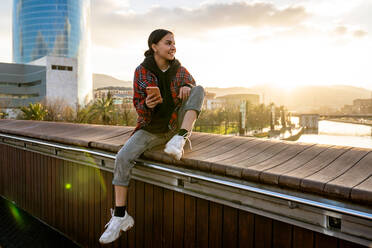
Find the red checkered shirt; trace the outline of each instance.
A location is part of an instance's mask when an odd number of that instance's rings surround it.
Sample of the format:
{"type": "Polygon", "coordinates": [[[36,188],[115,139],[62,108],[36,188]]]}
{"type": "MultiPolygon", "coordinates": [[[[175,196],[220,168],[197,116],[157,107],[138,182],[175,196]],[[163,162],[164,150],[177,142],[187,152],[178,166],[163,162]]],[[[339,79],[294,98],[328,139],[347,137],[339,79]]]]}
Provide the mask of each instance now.
{"type": "MultiPolygon", "coordinates": [[[[136,127],[133,133],[139,129],[150,123],[152,117],[153,109],[148,108],[145,104],[146,96],[146,87],[151,86],[158,86],[158,80],[155,75],[150,71],[141,65],[136,68],[133,83],[133,87],[134,91],[133,100],[134,106],[138,114],[136,127]]],[[[177,71],[175,76],[171,82],[170,86],[171,92],[172,97],[175,105],[175,110],[172,114],[169,123],[170,130],[174,130],[177,126],[177,117],[178,113],[177,111],[182,102],[178,97],[180,88],[186,85],[195,86],[195,80],[187,70],[184,66],[180,66],[177,71]]]]}

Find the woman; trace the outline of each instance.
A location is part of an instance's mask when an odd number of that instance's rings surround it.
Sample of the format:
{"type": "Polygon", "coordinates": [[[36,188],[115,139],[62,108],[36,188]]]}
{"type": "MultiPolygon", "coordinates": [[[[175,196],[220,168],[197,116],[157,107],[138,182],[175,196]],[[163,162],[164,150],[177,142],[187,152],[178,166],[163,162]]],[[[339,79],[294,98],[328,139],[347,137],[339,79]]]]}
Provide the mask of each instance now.
{"type": "Polygon", "coordinates": [[[112,218],[106,225],[106,229],[100,239],[100,243],[109,243],[117,239],[120,235],[120,231],[128,231],[134,224],[134,219],[126,212],[128,186],[130,179],[130,172],[135,160],[146,150],[158,145],[166,144],[164,152],[178,160],[182,157],[184,144],[190,135],[194,124],[201,110],[204,97],[204,89],[200,86],[196,86],[193,78],[185,68],[175,58],[176,48],[173,33],[163,29],[157,29],[152,32],[148,39],[148,46],[143,63],[136,68],[133,83],[134,94],[133,101],[138,115],[136,128],[130,138],[116,155],[113,183],[115,191],[115,209],[111,210],[112,218]],[[161,95],[148,92],[149,88],[158,87],[161,95]]]}

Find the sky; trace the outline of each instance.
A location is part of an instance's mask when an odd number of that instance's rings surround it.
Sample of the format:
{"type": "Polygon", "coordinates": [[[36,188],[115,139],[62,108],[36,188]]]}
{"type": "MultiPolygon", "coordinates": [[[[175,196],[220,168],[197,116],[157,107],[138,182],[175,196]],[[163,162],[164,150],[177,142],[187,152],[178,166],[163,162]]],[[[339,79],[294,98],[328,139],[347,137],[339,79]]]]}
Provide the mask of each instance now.
{"type": "MultiPolygon", "coordinates": [[[[177,50],[176,57],[189,71],[198,83],[206,87],[228,87],[237,86],[250,87],[256,85],[268,84],[284,89],[290,90],[297,86],[310,85],[351,85],[372,90],[371,62],[372,52],[372,0],[274,0],[251,1],[217,0],[198,1],[194,0],[91,0],[92,62],[93,72],[107,74],[123,80],[132,81],[134,70],[143,60],[149,34],[155,29],[162,28],[170,30],[174,33],[177,50]]],[[[12,62],[12,34],[11,30],[12,0],[0,0],[0,62],[12,62]]]]}

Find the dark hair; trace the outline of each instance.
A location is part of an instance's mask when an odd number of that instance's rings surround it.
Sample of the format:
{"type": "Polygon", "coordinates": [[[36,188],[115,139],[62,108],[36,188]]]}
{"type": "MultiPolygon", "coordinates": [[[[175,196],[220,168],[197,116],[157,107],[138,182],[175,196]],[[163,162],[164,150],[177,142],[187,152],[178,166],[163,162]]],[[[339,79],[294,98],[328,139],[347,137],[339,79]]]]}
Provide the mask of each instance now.
{"type": "Polygon", "coordinates": [[[146,57],[150,56],[154,54],[154,52],[151,46],[153,45],[151,44],[157,44],[165,35],[169,34],[173,34],[171,31],[163,29],[157,29],[152,32],[151,33],[148,39],[148,45],[149,49],[144,53],[145,57],[146,57]]]}

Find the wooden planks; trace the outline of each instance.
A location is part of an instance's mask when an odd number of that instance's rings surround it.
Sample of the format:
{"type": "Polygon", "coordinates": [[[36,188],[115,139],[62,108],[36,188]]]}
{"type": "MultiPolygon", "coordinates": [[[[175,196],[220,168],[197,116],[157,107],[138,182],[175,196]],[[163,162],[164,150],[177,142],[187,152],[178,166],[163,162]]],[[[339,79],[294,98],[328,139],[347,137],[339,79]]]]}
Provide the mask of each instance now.
{"type": "Polygon", "coordinates": [[[279,184],[279,179],[282,175],[286,173],[294,170],[304,165],[314,159],[331,146],[329,145],[314,145],[306,149],[305,149],[297,155],[278,165],[266,169],[261,172],[260,177],[260,181],[263,182],[273,184],[279,184]]]}
{"type": "MultiPolygon", "coordinates": [[[[194,132],[191,138],[193,145],[193,149],[189,150],[186,144],[184,158],[180,161],[175,161],[162,151],[163,147],[157,147],[145,153],[145,158],[214,174],[267,184],[275,185],[305,192],[309,192],[342,199],[359,203],[372,203],[372,189],[364,186],[369,184],[369,171],[365,172],[372,157],[362,158],[372,150],[335,146],[296,143],[208,134],[194,132]]],[[[67,144],[93,148],[113,152],[117,152],[130,136],[133,131],[132,127],[109,126],[18,120],[0,120],[0,132],[14,134],[67,144]]],[[[22,174],[18,174],[23,182],[19,187],[12,185],[8,190],[16,195],[19,190],[25,190],[25,181],[30,179],[22,174]]],[[[10,155],[14,161],[21,166],[26,166],[18,155],[10,153],[3,156],[5,161],[10,155]]],[[[39,185],[34,185],[34,190],[41,189],[47,185],[46,181],[41,180],[39,185]]],[[[28,197],[24,195],[15,199],[20,205],[27,204],[24,200],[28,197]]],[[[34,173],[40,169],[41,164],[34,164],[30,173],[34,173]]],[[[40,211],[41,217],[45,214],[44,209],[33,206],[34,211],[40,211]]],[[[10,170],[6,172],[11,176],[15,176],[14,171],[10,170]]],[[[46,167],[46,173],[49,173],[49,167],[46,167]]],[[[34,159],[32,154],[30,160],[34,159]]]]}
{"type": "Polygon", "coordinates": [[[352,188],[350,195],[351,199],[356,201],[365,203],[370,204],[372,201],[372,196],[371,192],[372,186],[372,175],[370,175],[367,179],[359,184],[352,188]]]}
{"type": "Polygon", "coordinates": [[[266,159],[257,163],[253,162],[253,161],[249,164],[245,164],[244,166],[243,173],[243,177],[248,180],[257,181],[266,179],[265,177],[261,178],[261,173],[266,170],[273,168],[282,164],[295,157],[300,153],[306,149],[310,148],[313,145],[309,145],[299,144],[295,146],[290,146],[286,149],[279,152],[273,156],[266,159]]]}
{"type": "Polygon", "coordinates": [[[352,149],[344,153],[331,163],[314,174],[303,179],[301,184],[301,188],[307,191],[317,193],[323,193],[324,188],[327,183],[335,179],[344,173],[356,164],[360,160],[368,154],[369,150],[357,148],[352,148],[352,149]]]}
{"type": "Polygon", "coordinates": [[[364,182],[372,173],[372,154],[370,151],[369,153],[348,170],[342,174],[338,177],[328,182],[327,183],[324,188],[324,191],[330,194],[330,195],[334,195],[339,197],[348,198],[353,187],[354,187],[364,182]]]}

